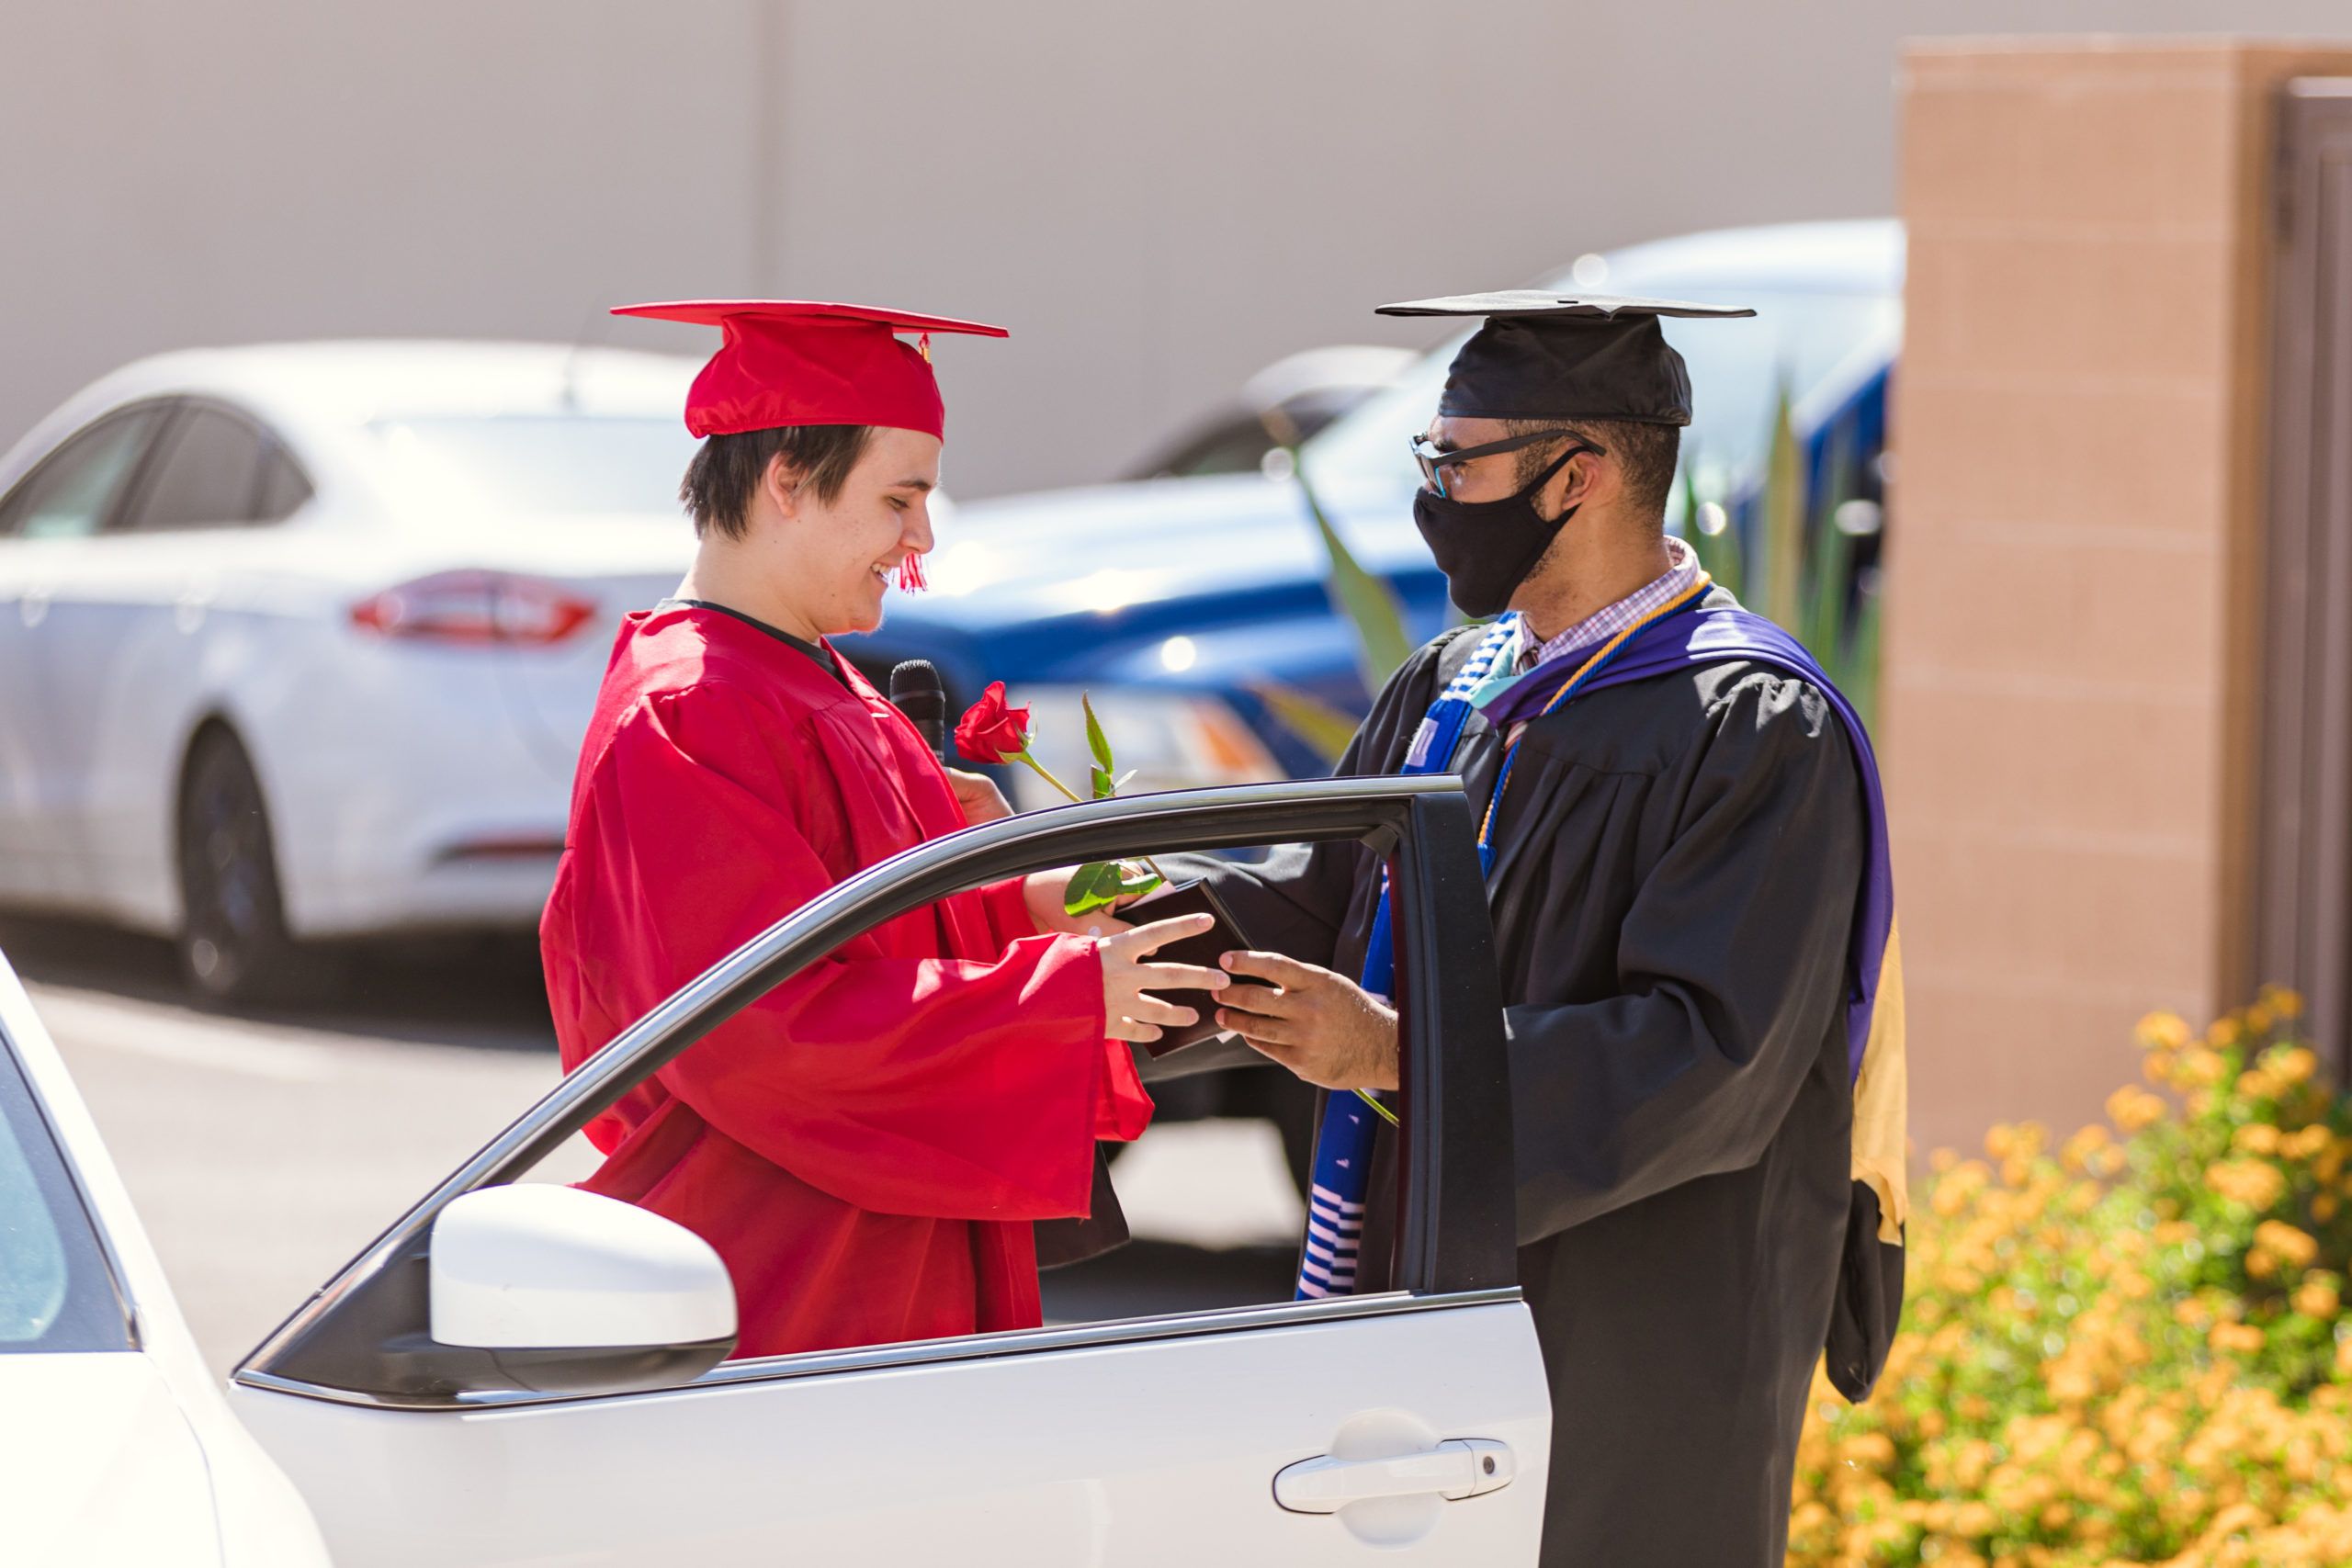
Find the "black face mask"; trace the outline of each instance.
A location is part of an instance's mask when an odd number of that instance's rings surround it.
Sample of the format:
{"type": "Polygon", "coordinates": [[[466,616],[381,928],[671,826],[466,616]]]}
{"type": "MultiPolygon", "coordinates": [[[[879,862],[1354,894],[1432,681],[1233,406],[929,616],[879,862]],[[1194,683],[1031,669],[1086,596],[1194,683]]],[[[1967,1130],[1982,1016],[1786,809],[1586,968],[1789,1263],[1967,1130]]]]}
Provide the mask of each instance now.
{"type": "Polygon", "coordinates": [[[1534,497],[1570,458],[1589,447],[1575,443],[1522,490],[1502,500],[1469,503],[1422,489],[1414,497],[1414,521],[1448,582],[1450,598],[1466,615],[1482,617],[1498,615],[1578,507],[1568,505],[1557,517],[1546,520],[1537,513],[1534,497]]]}

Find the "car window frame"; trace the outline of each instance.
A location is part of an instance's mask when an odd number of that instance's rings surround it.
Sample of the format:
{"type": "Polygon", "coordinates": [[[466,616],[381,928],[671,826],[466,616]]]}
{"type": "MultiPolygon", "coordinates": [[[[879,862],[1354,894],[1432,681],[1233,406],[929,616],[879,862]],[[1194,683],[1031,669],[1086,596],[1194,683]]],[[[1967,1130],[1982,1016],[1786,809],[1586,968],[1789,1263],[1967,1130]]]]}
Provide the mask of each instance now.
{"type": "Polygon", "coordinates": [[[6,509],[72,451],[106,427],[137,417],[152,417],[152,425],[140,439],[140,446],[119,487],[94,525],[86,533],[62,536],[60,542],[69,543],[96,538],[117,532],[130,499],[141,491],[145,475],[159,448],[161,436],[173,426],[178,397],[154,394],[112,407],[66,434],[0,495],[0,540],[39,544],[44,540],[26,536],[17,525],[5,525],[6,509]]]}
{"type": "Polygon", "coordinates": [[[185,393],[153,400],[167,403],[166,416],[148,440],[148,447],[110,513],[91,536],[129,538],[260,529],[279,525],[296,516],[317,494],[316,483],[280,433],[259,414],[220,397],[198,393],[185,393]],[[244,505],[249,513],[256,512],[266,485],[267,469],[273,457],[281,457],[289,465],[306,490],[305,499],[281,516],[209,520],[161,527],[133,526],[131,520],[145,504],[153,487],[159,481],[161,466],[185,421],[199,411],[219,414],[246,428],[255,439],[255,459],[244,505]]]}
{"type": "MultiPolygon", "coordinates": [[[[44,1143],[24,1150],[28,1162],[38,1166],[45,1154],[62,1177],[81,1225],[76,1233],[85,1243],[113,1311],[101,1314],[108,1327],[119,1330],[106,1345],[47,1348],[35,1345],[0,1347],[0,1366],[12,1355],[101,1355],[137,1352],[143,1348],[141,1328],[126,1280],[126,1271],[79,1164],[42,1092],[40,1079],[18,1046],[7,1018],[0,1015],[0,1100],[14,1087],[22,1088],[33,1127],[44,1143]]],[[[0,962],[0,986],[12,982],[5,962],[0,962]]]]}
{"type": "Polygon", "coordinates": [[[706,971],[591,1057],[396,1221],[239,1363],[232,1381],[249,1387],[364,1406],[458,1410],[639,1397],[831,1373],[1247,1330],[1519,1300],[1515,1192],[1500,987],[1469,804],[1457,777],[1377,775],[1282,782],[1106,799],[1020,815],[926,841],[831,887],[706,971]],[[957,889],[1037,869],[1130,852],[1344,840],[1372,843],[1386,863],[1397,896],[1404,1138],[1394,1290],[1382,1292],[726,1361],[701,1375],[639,1391],[391,1391],[368,1358],[427,1321],[427,1254],[434,1218],[464,1193],[519,1179],[632,1088],[773,987],[860,933],[957,889]],[[1446,957],[1418,935],[1421,920],[1451,933],[1446,957]],[[1447,1147],[1476,1149],[1476,1158],[1446,1158],[1447,1147]]]}
{"type": "Polygon", "coordinates": [[[261,516],[248,526],[265,528],[281,525],[293,520],[312,504],[319,493],[317,484],[293,446],[276,427],[265,424],[265,444],[262,465],[255,480],[254,506],[257,512],[270,487],[270,474],[274,465],[282,464],[301,488],[300,497],[289,507],[274,516],[261,516]]]}

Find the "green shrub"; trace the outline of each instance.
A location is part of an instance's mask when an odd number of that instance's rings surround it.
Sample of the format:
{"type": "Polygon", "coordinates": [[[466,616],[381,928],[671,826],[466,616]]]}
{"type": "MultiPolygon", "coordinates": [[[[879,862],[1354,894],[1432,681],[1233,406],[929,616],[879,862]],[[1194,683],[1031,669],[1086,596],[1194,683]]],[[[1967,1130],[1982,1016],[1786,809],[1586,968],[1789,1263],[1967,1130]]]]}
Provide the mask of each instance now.
{"type": "Polygon", "coordinates": [[[1902,1330],[1874,1399],[1848,1407],[1818,1375],[1801,1444],[1789,1562],[1795,1565],[1936,1563],[1941,1568],[2092,1568],[2132,1564],[2334,1568],[2352,1562],[2352,1333],[2340,1304],[2352,1249],[2352,1118],[2293,1031],[2297,1000],[2273,990],[2199,1038],[2175,1015],[2153,1014],[2139,1026],[2151,1089],[2127,1085],[2107,1102],[2112,1126],[2086,1127],[2052,1152],[2037,1126],[1995,1128],[1979,1160],[1941,1154],[1911,1227],[1910,1291],[1902,1330]]]}

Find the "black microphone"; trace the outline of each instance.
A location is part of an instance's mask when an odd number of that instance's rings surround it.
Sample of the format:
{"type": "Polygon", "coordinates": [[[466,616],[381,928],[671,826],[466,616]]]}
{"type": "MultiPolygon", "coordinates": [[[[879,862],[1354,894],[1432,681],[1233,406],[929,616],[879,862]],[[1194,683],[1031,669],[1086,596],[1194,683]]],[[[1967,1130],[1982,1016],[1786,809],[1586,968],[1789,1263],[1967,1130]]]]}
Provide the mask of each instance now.
{"type": "Polygon", "coordinates": [[[888,678],[888,699],[909,720],[943,764],[947,763],[947,735],[946,694],[935,667],[926,660],[910,660],[895,665],[888,678]]]}

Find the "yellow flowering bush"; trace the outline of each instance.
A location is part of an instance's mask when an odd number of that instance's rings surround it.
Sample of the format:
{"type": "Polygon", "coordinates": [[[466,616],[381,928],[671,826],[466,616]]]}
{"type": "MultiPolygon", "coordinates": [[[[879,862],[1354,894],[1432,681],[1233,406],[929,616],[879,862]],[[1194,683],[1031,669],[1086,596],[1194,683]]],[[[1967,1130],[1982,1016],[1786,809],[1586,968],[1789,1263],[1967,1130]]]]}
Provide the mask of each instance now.
{"type": "Polygon", "coordinates": [[[2277,989],[2198,1036],[2176,1015],[2154,1014],[2139,1026],[2149,1085],[2121,1088],[2107,1103],[2109,1125],[2086,1127],[2055,1147],[2037,1125],[1995,1128],[1979,1160],[1939,1153],[1910,1228],[1905,1323],[1872,1401],[1850,1407],[1818,1373],[1799,1450],[1788,1563],[1812,1568],[1912,1563],[1949,1568],[2338,1568],[2352,1563],[2352,1330],[2342,1303],[2352,1249],[2352,1105],[2319,1079],[2314,1054],[2293,1036],[2298,998],[2277,989]]]}

